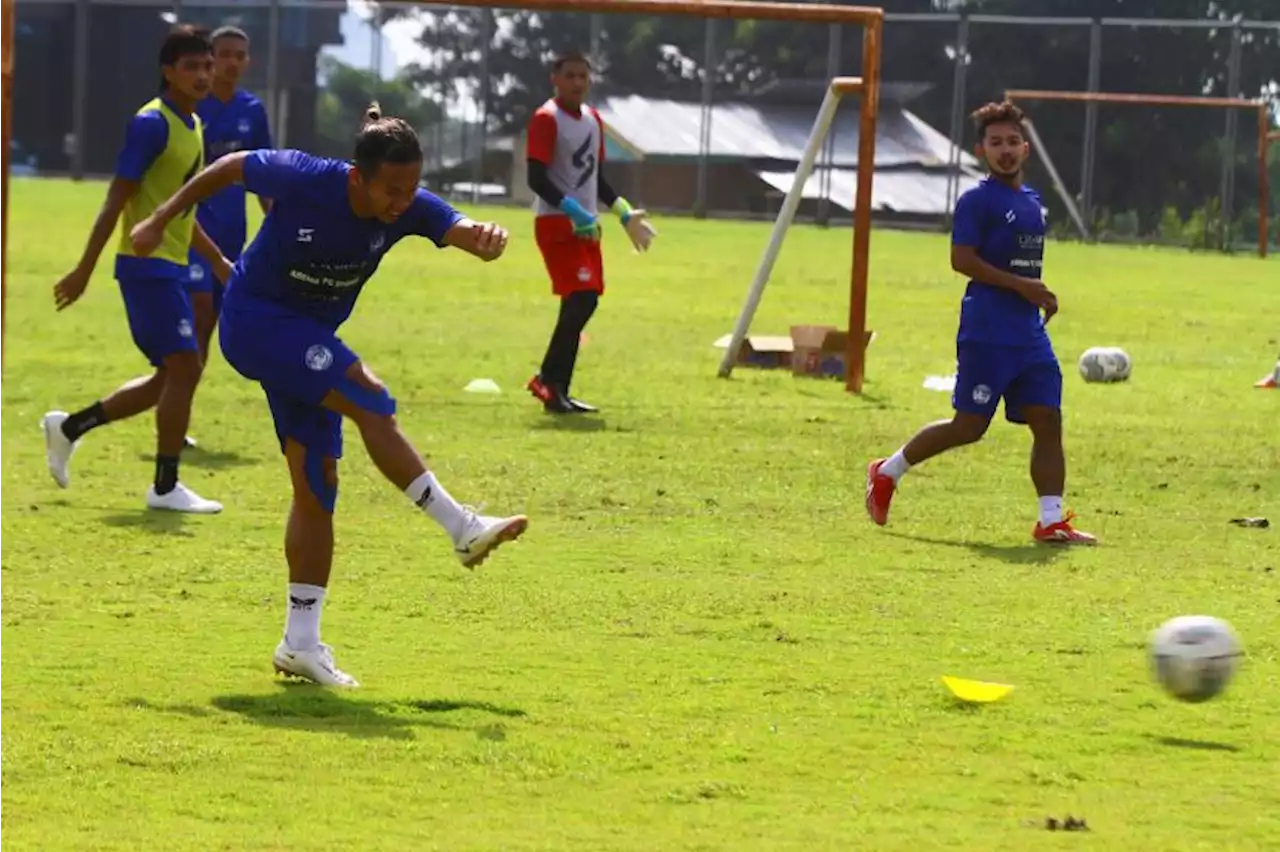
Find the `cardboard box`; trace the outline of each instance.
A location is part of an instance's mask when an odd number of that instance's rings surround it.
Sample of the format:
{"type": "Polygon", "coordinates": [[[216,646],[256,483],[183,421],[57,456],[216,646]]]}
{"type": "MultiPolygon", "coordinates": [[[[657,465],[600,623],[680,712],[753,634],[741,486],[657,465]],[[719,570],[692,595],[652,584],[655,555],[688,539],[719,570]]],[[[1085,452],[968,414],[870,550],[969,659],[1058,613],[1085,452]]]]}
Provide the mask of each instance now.
{"type": "MultiPolygon", "coordinates": [[[[794,344],[791,364],[793,375],[843,379],[847,372],[847,358],[848,332],[840,330],[834,326],[814,325],[791,326],[791,338],[794,344]]],[[[864,347],[870,344],[874,332],[867,331],[864,347]]]]}
{"type": "MultiPolygon", "coordinates": [[[[749,335],[744,339],[735,360],[736,366],[770,369],[790,369],[793,375],[844,379],[847,371],[846,346],[849,333],[828,325],[796,325],[791,327],[789,336],[749,335]]],[[[715,341],[716,348],[726,348],[731,340],[731,335],[726,335],[715,341]]],[[[865,346],[869,346],[875,336],[874,331],[867,331],[865,346]]]]}
{"type": "MultiPolygon", "coordinates": [[[[787,336],[749,335],[743,340],[736,357],[735,366],[752,367],[763,369],[790,369],[794,342],[787,336]]],[[[730,333],[718,339],[714,344],[717,348],[726,349],[733,338],[730,333]]]]}

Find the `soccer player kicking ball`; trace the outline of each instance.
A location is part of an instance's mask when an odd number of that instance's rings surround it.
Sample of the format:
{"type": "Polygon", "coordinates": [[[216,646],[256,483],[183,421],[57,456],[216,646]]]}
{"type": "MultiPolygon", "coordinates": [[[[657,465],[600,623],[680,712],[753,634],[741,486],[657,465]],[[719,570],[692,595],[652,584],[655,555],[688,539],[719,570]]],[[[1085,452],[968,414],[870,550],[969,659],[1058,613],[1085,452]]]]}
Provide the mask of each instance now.
{"type": "Polygon", "coordinates": [[[285,557],[290,571],[286,631],[273,656],[276,671],[330,686],[357,686],[356,680],[336,667],[331,648],[320,641],[320,620],[334,554],[333,514],[338,491],[337,462],[343,450],[342,417],[352,420],[378,470],[447,532],[464,567],[479,565],[499,544],[516,539],[527,528],[526,516],[486,517],[458,504],[427,468],[396,422],[396,402],[386,387],[336,334],[385,254],[405,236],[425,237],[440,247],[454,246],[488,262],[501,256],[507,244],[507,231],[494,224],[473,222],[418,185],[423,155],[413,127],[399,118],[381,118],[375,104],[357,138],[353,165],[288,149],[239,152],[225,156],[199,174],[132,231],[134,244],[142,255],[158,246],[163,230],[197,204],[239,181],[252,193],[272,199],[271,210],[235,268],[224,298],[219,336],[224,357],[237,372],[263,387],[290,475],[294,495],[285,533],[285,557]]]}
{"type": "Polygon", "coordinates": [[[1065,473],[1061,414],[1062,374],[1044,325],[1058,312],[1057,298],[1041,280],[1046,221],[1039,195],[1023,183],[1023,167],[1030,151],[1023,129],[1023,112],[1010,102],[988,104],[973,113],[979,137],[976,153],[986,162],[990,175],[960,197],[954,214],[951,256],[952,269],[970,278],[961,306],[957,347],[958,369],[953,401],[955,417],[926,426],[891,457],[871,462],[867,473],[866,510],[877,525],[885,525],[897,483],[911,468],[945,451],[978,441],[984,435],[1002,397],[1008,421],[1027,425],[1032,432],[1031,477],[1039,495],[1040,517],[1032,533],[1036,542],[1095,545],[1095,536],[1072,528],[1072,515],[1063,512],[1065,473]]]}
{"type": "Polygon", "coordinates": [[[156,408],[157,452],[154,481],[145,498],[149,508],[192,513],[218,513],[222,506],[195,493],[179,481],[179,460],[203,363],[195,335],[193,310],[186,291],[188,254],[192,245],[209,261],[211,275],[224,279],[230,274],[230,264],[190,216],[171,220],[155,236],[155,244],[146,256],[134,250],[128,234],[203,166],[201,122],[194,110],[210,89],[211,47],[204,34],[189,26],[177,26],[164,41],[160,53],[162,95],[144,105],[131,120],[108,194],[94,224],[79,264],[53,288],[59,312],[82,297],[99,257],[122,214],[124,222],[114,266],[134,343],[155,368],[154,374],[132,380],[98,402],[72,414],[51,410],[42,419],[48,469],[60,488],[69,485],[69,462],[83,435],[97,427],[156,408]]]}
{"type": "Polygon", "coordinates": [[[598,202],[616,212],[637,251],[647,251],[656,232],[646,220],[646,211],[634,208],[614,191],[600,172],[605,157],[603,123],[597,111],[584,103],[590,85],[590,65],[583,55],[571,52],[554,60],[552,79],[555,95],[537,110],[529,125],[527,155],[528,185],[536,195],[535,238],[551,280],[553,293],[561,300],[559,315],[539,372],[526,386],[551,414],[593,413],[598,409],[569,395],[582,332],[594,313],[605,287],[600,243],[601,229],[597,219],[598,202]]]}

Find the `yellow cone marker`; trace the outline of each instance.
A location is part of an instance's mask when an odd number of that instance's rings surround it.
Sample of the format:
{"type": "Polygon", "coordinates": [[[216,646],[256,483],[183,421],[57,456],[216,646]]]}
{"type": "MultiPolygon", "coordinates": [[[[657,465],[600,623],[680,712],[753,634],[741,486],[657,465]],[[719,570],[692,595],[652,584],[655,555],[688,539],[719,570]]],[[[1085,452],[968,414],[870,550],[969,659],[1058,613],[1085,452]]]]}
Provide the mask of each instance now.
{"type": "Polygon", "coordinates": [[[943,676],[942,681],[957,698],[963,701],[977,703],[988,703],[997,701],[1005,697],[1015,688],[1011,685],[977,681],[947,676],[943,676]]]}

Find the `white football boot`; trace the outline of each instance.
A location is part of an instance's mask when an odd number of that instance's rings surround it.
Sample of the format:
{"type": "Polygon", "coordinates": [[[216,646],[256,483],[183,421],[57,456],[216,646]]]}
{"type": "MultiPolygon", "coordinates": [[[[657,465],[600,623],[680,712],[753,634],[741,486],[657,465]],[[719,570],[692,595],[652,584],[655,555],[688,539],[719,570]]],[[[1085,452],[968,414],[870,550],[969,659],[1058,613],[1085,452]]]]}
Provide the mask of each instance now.
{"type": "Polygon", "coordinates": [[[45,414],[41,421],[46,447],[46,459],[49,472],[60,488],[67,488],[69,484],[69,462],[80,442],[72,442],[66,437],[61,427],[70,415],[66,412],[54,410],[45,414]]]}
{"type": "Polygon", "coordinates": [[[352,688],[360,686],[355,678],[337,668],[334,662],[332,647],[322,643],[312,649],[304,651],[296,651],[289,647],[286,640],[282,639],[275,650],[273,657],[273,667],[278,674],[302,678],[323,686],[347,687],[352,688]]]}
{"type": "Polygon", "coordinates": [[[147,507],[151,509],[196,514],[215,514],[221,512],[223,508],[221,503],[203,498],[179,482],[174,489],[163,495],[157,493],[154,484],[148,489],[146,500],[147,507]]]}
{"type": "Polygon", "coordinates": [[[516,540],[527,529],[528,521],[527,516],[519,515],[501,518],[482,515],[468,508],[461,534],[455,541],[455,552],[465,568],[473,568],[485,561],[491,552],[504,543],[516,540]]]}

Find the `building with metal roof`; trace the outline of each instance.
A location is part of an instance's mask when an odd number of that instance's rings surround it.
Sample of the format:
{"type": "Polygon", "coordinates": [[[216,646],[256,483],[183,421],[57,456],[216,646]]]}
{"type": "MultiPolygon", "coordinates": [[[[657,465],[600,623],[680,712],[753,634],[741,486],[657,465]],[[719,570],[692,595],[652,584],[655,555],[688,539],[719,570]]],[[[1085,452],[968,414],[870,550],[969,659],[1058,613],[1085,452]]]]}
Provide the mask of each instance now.
{"type": "MultiPolygon", "coordinates": [[[[703,104],[631,94],[599,96],[595,104],[606,124],[606,167],[609,180],[621,191],[653,210],[687,211],[696,207],[698,159],[707,158],[707,209],[711,212],[770,217],[776,213],[791,184],[818,112],[822,89],[802,82],[711,106],[709,144],[701,150],[703,104]]],[[[900,84],[883,98],[878,119],[872,211],[882,218],[931,219],[947,214],[948,161],[953,145],[947,137],[903,107],[901,102],[919,92],[918,84],[900,84]]],[[[856,100],[851,99],[838,110],[829,141],[804,189],[801,216],[813,216],[824,195],[835,211],[852,212],[858,159],[859,118],[856,100]]],[[[960,151],[960,192],[976,184],[980,176],[978,159],[960,151]]],[[[523,156],[513,161],[513,196],[519,201],[532,200],[525,181],[523,156]]],[[[524,151],[523,138],[516,147],[524,151]]]]}

